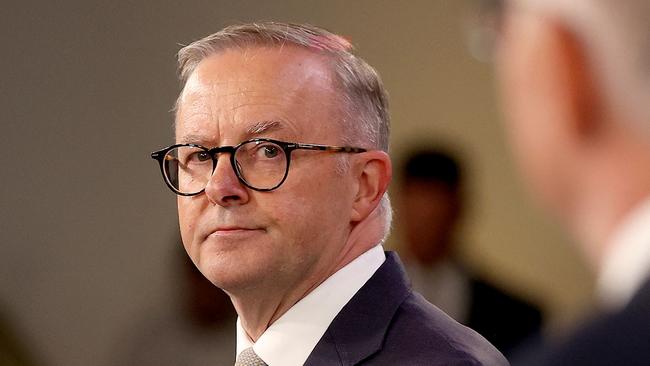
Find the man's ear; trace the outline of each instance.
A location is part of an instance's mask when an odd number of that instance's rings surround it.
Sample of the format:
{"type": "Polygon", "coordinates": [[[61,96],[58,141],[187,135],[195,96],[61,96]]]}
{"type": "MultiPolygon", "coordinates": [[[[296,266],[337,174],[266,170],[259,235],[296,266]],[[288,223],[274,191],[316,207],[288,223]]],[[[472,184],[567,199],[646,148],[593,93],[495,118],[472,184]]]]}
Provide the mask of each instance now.
{"type": "MultiPolygon", "coordinates": [[[[585,44],[568,25],[556,19],[525,12],[512,16],[505,37],[516,46],[515,52],[506,52],[506,56],[515,60],[502,60],[504,66],[513,70],[502,70],[502,73],[511,75],[516,87],[511,89],[517,95],[510,95],[505,97],[514,100],[518,100],[524,108],[529,120],[537,120],[536,123],[544,123],[561,135],[560,138],[579,139],[589,136],[600,128],[598,116],[601,111],[594,73],[585,48],[585,44]]],[[[538,125],[539,130],[545,128],[538,125]]]]}
{"type": "Polygon", "coordinates": [[[556,89],[565,99],[565,112],[568,118],[571,137],[577,138],[580,142],[591,137],[600,131],[603,111],[595,74],[592,63],[590,63],[585,44],[578,36],[564,25],[553,21],[549,21],[550,37],[549,46],[557,49],[554,53],[555,61],[551,61],[556,65],[555,83],[558,83],[556,89]]]}
{"type": "Polygon", "coordinates": [[[357,188],[352,206],[351,221],[356,222],[361,221],[368,217],[378,205],[387,189],[392,177],[392,168],[391,161],[387,153],[382,151],[373,150],[359,154],[356,157],[354,164],[351,168],[353,172],[357,188]]]}
{"type": "Polygon", "coordinates": [[[554,211],[565,213],[574,203],[576,190],[583,189],[578,182],[584,167],[584,158],[591,155],[592,147],[603,131],[602,102],[595,87],[594,73],[587,54],[586,46],[570,26],[555,18],[531,10],[513,9],[506,13],[502,37],[497,45],[497,63],[506,123],[510,139],[521,170],[531,190],[542,203],[554,211]]]}

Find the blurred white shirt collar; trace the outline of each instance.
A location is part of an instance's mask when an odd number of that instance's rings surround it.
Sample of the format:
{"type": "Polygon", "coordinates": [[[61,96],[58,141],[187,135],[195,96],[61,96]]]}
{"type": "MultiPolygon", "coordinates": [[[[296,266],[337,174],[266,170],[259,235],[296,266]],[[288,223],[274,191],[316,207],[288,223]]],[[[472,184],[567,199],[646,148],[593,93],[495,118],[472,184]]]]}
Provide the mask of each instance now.
{"type": "Polygon", "coordinates": [[[650,198],[647,198],[632,211],[623,221],[612,237],[611,245],[605,254],[602,266],[597,278],[597,290],[599,299],[606,310],[615,310],[625,306],[643,284],[650,274],[650,198]]]}
{"type": "Polygon", "coordinates": [[[333,320],[340,311],[358,291],[372,276],[386,259],[382,245],[377,245],[358,257],[324,281],[323,283],[298,302],[270,326],[254,344],[241,326],[240,318],[237,322],[237,355],[247,348],[252,346],[256,354],[270,366],[280,365],[284,366],[303,365],[333,320]]]}

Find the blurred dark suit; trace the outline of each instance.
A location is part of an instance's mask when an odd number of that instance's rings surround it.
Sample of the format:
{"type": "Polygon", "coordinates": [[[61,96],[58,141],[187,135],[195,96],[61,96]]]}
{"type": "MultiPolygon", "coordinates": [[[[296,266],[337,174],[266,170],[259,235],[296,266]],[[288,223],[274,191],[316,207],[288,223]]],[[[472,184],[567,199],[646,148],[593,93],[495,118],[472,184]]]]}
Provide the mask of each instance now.
{"type": "Polygon", "coordinates": [[[511,295],[475,277],[471,283],[471,291],[470,310],[468,318],[464,324],[477,331],[504,353],[508,354],[525,339],[540,330],[542,323],[542,315],[539,309],[527,302],[511,295]]]}
{"type": "Polygon", "coordinates": [[[413,281],[414,289],[419,292],[429,301],[435,304],[456,320],[478,332],[506,355],[510,354],[523,341],[539,332],[542,325],[542,313],[536,306],[490,283],[484,279],[452,261],[446,261],[445,266],[452,268],[453,276],[434,270],[429,273],[424,269],[413,263],[407,263],[406,267],[413,281]],[[455,297],[453,301],[448,300],[455,297]]]}
{"type": "Polygon", "coordinates": [[[462,215],[463,203],[461,164],[453,154],[437,148],[426,148],[409,154],[402,169],[403,183],[398,214],[404,229],[405,245],[401,248],[406,268],[415,290],[419,292],[429,301],[440,308],[456,320],[480,333],[507,356],[521,342],[539,331],[542,324],[542,313],[536,306],[492,284],[482,276],[471,272],[457,260],[454,250],[458,246],[455,237],[455,229],[462,215]]]}
{"type": "Polygon", "coordinates": [[[524,366],[549,365],[564,366],[584,365],[597,366],[615,365],[636,366],[645,366],[650,365],[650,281],[647,281],[643,287],[623,309],[617,312],[601,315],[561,343],[539,352],[517,359],[513,364],[524,366]]]}

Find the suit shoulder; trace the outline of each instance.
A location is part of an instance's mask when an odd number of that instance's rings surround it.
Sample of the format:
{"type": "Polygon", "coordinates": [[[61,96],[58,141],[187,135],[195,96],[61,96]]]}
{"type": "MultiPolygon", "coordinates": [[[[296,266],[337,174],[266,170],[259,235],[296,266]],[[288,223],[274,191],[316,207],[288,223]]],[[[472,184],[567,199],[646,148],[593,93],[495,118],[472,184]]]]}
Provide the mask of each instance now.
{"type": "Polygon", "coordinates": [[[379,354],[390,355],[398,355],[403,360],[395,364],[459,365],[488,365],[492,366],[507,365],[508,363],[501,353],[476,332],[458,323],[443,312],[428,302],[420,295],[416,293],[411,293],[405,299],[396,312],[388,330],[382,350],[379,354]],[[411,361],[405,364],[405,360],[411,361]]]}

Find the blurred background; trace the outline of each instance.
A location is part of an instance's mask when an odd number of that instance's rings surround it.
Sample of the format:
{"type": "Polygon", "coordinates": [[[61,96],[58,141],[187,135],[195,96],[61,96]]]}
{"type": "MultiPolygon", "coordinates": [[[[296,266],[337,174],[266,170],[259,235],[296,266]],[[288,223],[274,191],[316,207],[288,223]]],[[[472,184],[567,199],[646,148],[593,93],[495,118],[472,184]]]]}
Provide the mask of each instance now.
{"type": "MultiPolygon", "coordinates": [[[[590,311],[592,278],[555,224],[547,221],[524,196],[525,187],[520,186],[500,128],[491,65],[473,58],[467,47],[470,2],[452,0],[395,2],[372,0],[212,1],[189,0],[181,2],[161,1],[25,1],[5,3],[0,14],[1,73],[0,90],[2,183],[0,187],[0,339],[10,339],[11,348],[38,365],[73,365],[128,364],[122,354],[140,335],[144,322],[162,309],[182,308],[184,277],[179,270],[176,198],[164,185],[157,166],[148,153],[172,142],[170,109],[180,88],[175,73],[175,53],[181,46],[232,23],[262,20],[306,22],[325,27],[352,40],[361,56],[379,71],[391,95],[392,153],[398,172],[407,154],[416,146],[443,146],[463,161],[464,205],[456,236],[458,258],[464,265],[504,290],[539,306],[545,316],[545,328],[549,333],[567,326],[590,311]]],[[[398,249],[405,240],[404,223],[399,207],[403,177],[398,173],[390,191],[395,202],[395,231],[388,245],[398,249]]]]}

